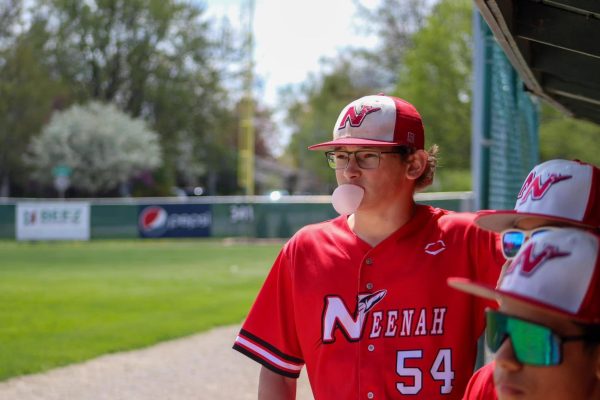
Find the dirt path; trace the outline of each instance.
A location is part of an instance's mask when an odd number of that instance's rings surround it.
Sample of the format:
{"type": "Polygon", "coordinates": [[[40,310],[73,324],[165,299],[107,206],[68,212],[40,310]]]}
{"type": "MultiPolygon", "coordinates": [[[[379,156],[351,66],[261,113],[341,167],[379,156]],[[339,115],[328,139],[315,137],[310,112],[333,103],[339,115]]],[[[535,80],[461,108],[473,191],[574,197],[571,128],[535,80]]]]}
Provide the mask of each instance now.
{"type": "MultiPolygon", "coordinates": [[[[185,400],[189,399],[214,400],[244,400],[256,399],[259,365],[231,348],[240,326],[230,326],[215,329],[205,333],[156,345],[145,349],[103,356],[96,359],[43,373],[16,378],[0,383],[0,400],[185,400]]],[[[304,372],[298,383],[298,400],[313,400],[304,372]]]]}

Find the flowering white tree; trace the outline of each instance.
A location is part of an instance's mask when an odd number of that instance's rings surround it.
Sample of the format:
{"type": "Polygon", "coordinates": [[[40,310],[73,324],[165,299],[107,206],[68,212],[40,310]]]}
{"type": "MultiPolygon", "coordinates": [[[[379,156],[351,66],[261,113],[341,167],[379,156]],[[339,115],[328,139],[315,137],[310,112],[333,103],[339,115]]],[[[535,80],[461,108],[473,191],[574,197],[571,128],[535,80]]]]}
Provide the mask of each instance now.
{"type": "Polygon", "coordinates": [[[150,130],[142,119],[133,119],[117,109],[114,105],[93,102],[83,106],[76,105],[63,112],[55,113],[48,124],[44,127],[40,135],[33,138],[30,144],[30,151],[26,161],[34,168],[34,176],[40,183],[51,184],[53,180],[52,171],[55,167],[62,166],[70,167],[71,172],[70,179],[72,187],[92,194],[113,189],[142,171],[151,170],[160,166],[162,162],[161,151],[158,134],[150,130]]]}

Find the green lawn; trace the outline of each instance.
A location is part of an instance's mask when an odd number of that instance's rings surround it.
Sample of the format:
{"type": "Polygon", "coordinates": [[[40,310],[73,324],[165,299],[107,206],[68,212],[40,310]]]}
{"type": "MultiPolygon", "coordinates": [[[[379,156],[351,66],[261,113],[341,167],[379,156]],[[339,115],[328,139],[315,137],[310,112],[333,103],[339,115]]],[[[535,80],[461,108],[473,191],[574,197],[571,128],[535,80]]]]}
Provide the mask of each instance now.
{"type": "Polygon", "coordinates": [[[217,241],[189,240],[124,240],[116,241],[20,243],[0,240],[0,381],[12,376],[35,372],[91,358],[101,354],[146,346],[164,340],[194,333],[216,326],[240,322],[247,312],[281,245],[242,244],[226,245],[217,241]]]}

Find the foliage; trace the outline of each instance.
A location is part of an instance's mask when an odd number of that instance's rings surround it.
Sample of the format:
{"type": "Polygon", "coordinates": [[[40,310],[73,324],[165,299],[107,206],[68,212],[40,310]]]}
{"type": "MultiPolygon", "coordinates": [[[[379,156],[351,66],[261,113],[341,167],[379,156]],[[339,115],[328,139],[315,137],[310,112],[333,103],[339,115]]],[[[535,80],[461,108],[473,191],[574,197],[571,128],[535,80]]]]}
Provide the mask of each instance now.
{"type": "Polygon", "coordinates": [[[195,184],[201,175],[205,174],[209,166],[202,158],[189,156],[204,149],[213,152],[213,141],[209,139],[218,123],[217,118],[225,114],[226,94],[221,86],[222,74],[212,59],[222,55],[218,43],[211,40],[208,22],[202,18],[203,9],[185,2],[170,0],[122,0],[83,2],[68,0],[52,0],[50,16],[59,21],[55,30],[50,28],[55,39],[56,70],[75,87],[81,88],[78,98],[91,98],[114,102],[133,117],[141,116],[150,121],[160,135],[165,157],[171,172],[164,176],[173,183],[195,184]]]}
{"type": "Polygon", "coordinates": [[[472,190],[472,175],[470,169],[454,169],[442,168],[436,171],[433,183],[424,190],[427,192],[436,192],[459,191],[468,191],[472,190]]]}
{"type": "Polygon", "coordinates": [[[156,240],[128,240],[79,243],[22,243],[0,241],[0,252],[3,257],[0,269],[0,380],[17,375],[36,372],[92,358],[107,353],[149,346],[158,342],[199,332],[218,326],[239,323],[246,314],[281,244],[253,244],[225,245],[217,241],[177,240],[156,240]]]}
{"type": "Polygon", "coordinates": [[[595,138],[600,138],[600,126],[586,121],[571,118],[543,103],[540,121],[539,135],[540,151],[542,161],[559,158],[562,159],[577,159],[600,166],[600,154],[595,138]]]}
{"type": "MultiPolygon", "coordinates": [[[[16,124],[0,119],[0,139],[23,149],[31,136],[38,133],[52,110],[63,109],[74,103],[84,103],[91,100],[112,103],[133,117],[142,117],[159,134],[165,162],[156,177],[160,179],[158,192],[151,194],[164,194],[175,184],[192,185],[205,178],[210,169],[220,171],[223,164],[212,164],[197,154],[225,153],[228,149],[210,136],[235,136],[235,130],[221,131],[232,117],[233,102],[224,86],[224,80],[235,81],[235,73],[222,65],[239,57],[233,43],[233,38],[227,26],[221,32],[205,17],[202,4],[176,0],[33,0],[29,2],[10,0],[20,12],[0,13],[0,21],[8,21],[10,28],[3,28],[13,36],[0,41],[0,70],[0,83],[9,92],[0,98],[0,111],[14,104],[29,113],[26,123],[21,117],[16,124]],[[26,38],[36,46],[31,51],[31,60],[15,56],[12,69],[21,75],[16,79],[5,73],[14,52],[10,42],[23,43],[26,38]],[[12,99],[19,96],[23,97],[19,105],[12,99]],[[24,81],[29,84],[19,89],[18,83],[24,81]],[[64,90],[48,89],[52,84],[64,90]]],[[[14,176],[13,172],[24,168],[21,159],[12,157],[8,169],[5,155],[0,160],[0,169],[6,175],[14,176]]],[[[26,184],[26,178],[19,178],[21,187],[26,184]]]]}
{"type": "Polygon", "coordinates": [[[377,79],[378,85],[387,91],[395,86],[399,69],[404,61],[405,52],[413,46],[414,34],[423,28],[427,16],[431,11],[432,0],[380,0],[375,7],[370,7],[360,0],[354,0],[358,15],[362,21],[360,29],[366,33],[375,36],[377,41],[374,50],[359,50],[358,55],[364,57],[372,67],[371,72],[373,79],[377,79]]]}
{"type": "Polygon", "coordinates": [[[330,193],[335,184],[335,176],[332,170],[328,168],[321,151],[312,152],[306,149],[309,145],[331,140],[333,127],[341,110],[354,99],[374,92],[371,83],[368,69],[357,69],[352,61],[341,58],[336,61],[330,61],[332,68],[330,72],[324,74],[320,79],[314,78],[305,84],[300,93],[288,93],[288,110],[287,122],[292,129],[291,141],[286,150],[286,156],[295,167],[313,177],[313,184],[310,190],[316,193],[330,193]]]}
{"type": "Polygon", "coordinates": [[[374,51],[355,50],[349,58],[341,57],[320,80],[315,79],[304,87],[299,96],[302,100],[290,105],[289,122],[294,128],[288,155],[300,169],[305,169],[326,184],[319,186],[319,191],[327,191],[326,186],[334,185],[333,174],[325,168],[321,155],[304,151],[308,145],[329,139],[332,125],[341,109],[350,101],[363,95],[381,92],[391,85],[395,86],[389,94],[404,98],[413,103],[421,113],[425,124],[427,144],[440,144],[441,151],[439,176],[434,185],[440,190],[459,190],[470,187],[468,170],[470,158],[470,86],[471,64],[471,27],[472,5],[468,0],[453,1],[443,0],[435,2],[420,0],[403,1],[397,0],[381,0],[375,8],[371,9],[357,1],[359,12],[368,24],[368,31],[377,35],[379,44],[374,51]]]}
{"type": "Polygon", "coordinates": [[[14,32],[16,27],[16,22],[20,13],[22,12],[23,6],[23,0],[4,0],[0,9],[0,48],[5,49],[11,47],[14,43],[15,36],[14,32]]]}
{"type": "Polygon", "coordinates": [[[424,27],[413,36],[413,46],[405,53],[404,62],[399,74],[399,79],[395,94],[406,99],[415,105],[421,114],[425,125],[427,143],[440,145],[441,168],[467,169],[470,164],[470,120],[471,104],[470,97],[471,89],[470,85],[472,52],[471,45],[471,32],[472,2],[468,0],[442,0],[434,6],[432,13],[428,16],[424,27]]]}
{"type": "MultiPolygon", "coordinates": [[[[6,35],[2,40],[0,52],[0,196],[8,196],[11,181],[27,181],[28,170],[22,161],[22,155],[25,151],[31,137],[38,133],[41,125],[49,118],[53,105],[60,101],[66,90],[61,81],[50,78],[48,67],[43,64],[45,35],[42,27],[34,22],[27,33],[17,36],[6,35]]],[[[13,14],[7,13],[1,15],[0,20],[15,18],[13,14]]]]}
{"type": "Polygon", "coordinates": [[[70,167],[72,171],[71,184],[75,188],[93,195],[111,189],[144,171],[158,167],[161,163],[161,152],[157,134],[147,128],[145,122],[139,119],[133,119],[118,110],[113,106],[94,102],[86,106],[75,106],[63,112],[55,113],[49,124],[44,127],[42,134],[34,138],[31,144],[30,163],[35,169],[37,179],[48,186],[52,181],[52,171],[54,167],[61,165],[70,167]]]}

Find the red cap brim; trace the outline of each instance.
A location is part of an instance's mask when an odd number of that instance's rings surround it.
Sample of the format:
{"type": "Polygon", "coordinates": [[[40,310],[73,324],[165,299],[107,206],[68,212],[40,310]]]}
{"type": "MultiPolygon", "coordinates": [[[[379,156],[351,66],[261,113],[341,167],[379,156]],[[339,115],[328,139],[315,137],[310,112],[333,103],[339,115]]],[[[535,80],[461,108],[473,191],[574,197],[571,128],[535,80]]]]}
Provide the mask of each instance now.
{"type": "Polygon", "coordinates": [[[347,138],[342,138],[327,142],[316,144],[308,147],[309,150],[332,150],[338,147],[343,146],[352,146],[375,147],[388,147],[399,146],[404,145],[401,143],[372,140],[368,139],[356,138],[349,137],[347,138]]]}
{"type": "Polygon", "coordinates": [[[501,303],[503,299],[510,299],[516,302],[539,308],[543,311],[553,314],[567,317],[570,319],[582,322],[588,323],[597,321],[591,321],[587,318],[583,318],[534,299],[497,289],[489,285],[475,282],[465,278],[453,277],[447,278],[447,284],[453,288],[469,294],[484,298],[495,300],[501,303]]]}

